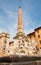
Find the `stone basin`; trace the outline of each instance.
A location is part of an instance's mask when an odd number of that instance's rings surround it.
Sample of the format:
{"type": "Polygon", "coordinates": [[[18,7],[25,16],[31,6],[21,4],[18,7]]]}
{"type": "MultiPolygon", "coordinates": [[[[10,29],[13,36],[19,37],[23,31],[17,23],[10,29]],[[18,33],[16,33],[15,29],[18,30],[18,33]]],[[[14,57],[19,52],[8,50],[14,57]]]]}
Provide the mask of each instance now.
{"type": "Polygon", "coordinates": [[[0,62],[25,62],[32,61],[36,61],[41,60],[41,56],[23,56],[13,55],[9,55],[11,56],[0,57],[0,62]]]}

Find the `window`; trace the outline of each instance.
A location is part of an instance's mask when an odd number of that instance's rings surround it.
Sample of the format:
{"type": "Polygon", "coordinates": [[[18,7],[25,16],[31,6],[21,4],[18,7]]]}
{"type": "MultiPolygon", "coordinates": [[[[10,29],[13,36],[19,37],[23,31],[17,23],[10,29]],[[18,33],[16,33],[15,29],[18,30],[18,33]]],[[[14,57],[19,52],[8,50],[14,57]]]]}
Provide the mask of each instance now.
{"type": "Polygon", "coordinates": [[[40,43],[41,45],[41,41],[40,39],[40,43]]]}
{"type": "Polygon", "coordinates": [[[5,50],[5,48],[2,49],[5,50]]]}
{"type": "Polygon", "coordinates": [[[5,43],[7,43],[6,39],[4,42],[5,43]]]}
{"type": "Polygon", "coordinates": [[[3,51],[1,52],[5,54],[5,50],[1,50],[3,51]]]}
{"type": "Polygon", "coordinates": [[[19,42],[20,44],[20,41],[19,42]]]}
{"type": "Polygon", "coordinates": [[[3,50],[5,50],[6,46],[5,44],[3,47],[3,50]]]}
{"type": "Polygon", "coordinates": [[[23,46],[25,46],[24,43],[23,46]]]}
{"type": "Polygon", "coordinates": [[[39,33],[39,30],[37,30],[37,33],[39,33]]]}
{"type": "Polygon", "coordinates": [[[8,49],[8,54],[10,52],[8,49]]]}
{"type": "Polygon", "coordinates": [[[34,36],[35,38],[35,33],[34,36]]]}
{"type": "Polygon", "coordinates": [[[38,38],[40,38],[40,35],[38,35],[38,38]]]}
{"type": "Polygon", "coordinates": [[[25,41],[28,42],[28,40],[25,41]]]}
{"type": "Polygon", "coordinates": [[[40,48],[41,50],[41,47],[40,48]]]}
{"type": "Polygon", "coordinates": [[[39,49],[37,45],[36,46],[37,51],[39,51],[39,49]]]}
{"type": "Polygon", "coordinates": [[[31,36],[30,37],[31,39],[31,36]]]}
{"type": "Polygon", "coordinates": [[[0,38],[1,38],[1,37],[0,36],[0,38]]]}
{"type": "Polygon", "coordinates": [[[24,40],[21,41],[24,43],[24,40]]]}

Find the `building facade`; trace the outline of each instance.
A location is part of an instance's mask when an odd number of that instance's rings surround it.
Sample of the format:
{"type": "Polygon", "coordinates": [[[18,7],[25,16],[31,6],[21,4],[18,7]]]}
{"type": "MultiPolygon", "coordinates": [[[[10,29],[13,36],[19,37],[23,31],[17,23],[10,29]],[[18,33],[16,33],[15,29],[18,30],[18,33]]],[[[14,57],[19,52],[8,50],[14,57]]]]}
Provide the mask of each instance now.
{"type": "Polygon", "coordinates": [[[0,56],[6,56],[8,54],[6,54],[8,49],[10,38],[9,40],[10,37],[8,33],[6,33],[2,32],[1,34],[0,32],[0,56]]]}
{"type": "Polygon", "coordinates": [[[32,41],[30,42],[36,44],[37,42],[37,46],[40,50],[41,48],[41,27],[39,27],[35,29],[34,32],[27,34],[27,37],[30,38],[28,39],[32,41]]]}

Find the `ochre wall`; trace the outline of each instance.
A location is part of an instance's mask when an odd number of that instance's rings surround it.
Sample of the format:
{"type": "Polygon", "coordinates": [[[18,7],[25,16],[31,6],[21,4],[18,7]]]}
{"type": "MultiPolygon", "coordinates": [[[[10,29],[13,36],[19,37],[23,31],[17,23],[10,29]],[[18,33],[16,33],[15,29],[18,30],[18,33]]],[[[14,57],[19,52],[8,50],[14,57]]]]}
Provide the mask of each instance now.
{"type": "Polygon", "coordinates": [[[33,35],[33,32],[27,35],[29,39],[29,40],[33,41],[35,39],[38,47],[40,50],[41,46],[41,42],[40,44],[41,38],[41,28],[39,28],[35,30],[33,35]],[[30,37],[31,37],[31,38],[30,39],[30,37]]]}
{"type": "Polygon", "coordinates": [[[38,43],[38,46],[40,49],[41,45],[40,41],[41,39],[41,29],[39,29],[35,31],[35,36],[38,43]]]}

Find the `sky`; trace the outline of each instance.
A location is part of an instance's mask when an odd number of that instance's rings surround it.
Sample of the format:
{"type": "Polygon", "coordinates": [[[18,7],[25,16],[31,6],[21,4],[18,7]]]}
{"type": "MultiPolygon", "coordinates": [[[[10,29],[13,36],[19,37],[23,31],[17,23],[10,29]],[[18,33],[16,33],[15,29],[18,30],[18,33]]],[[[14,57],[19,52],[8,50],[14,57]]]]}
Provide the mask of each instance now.
{"type": "Polygon", "coordinates": [[[24,32],[27,34],[34,31],[34,29],[41,26],[41,0],[0,0],[0,32],[6,32],[10,34],[11,38],[15,36],[17,32],[17,28],[18,16],[18,9],[20,5],[22,9],[22,19],[24,26],[24,32]]]}

